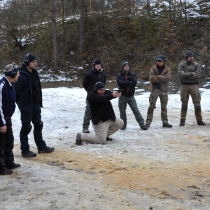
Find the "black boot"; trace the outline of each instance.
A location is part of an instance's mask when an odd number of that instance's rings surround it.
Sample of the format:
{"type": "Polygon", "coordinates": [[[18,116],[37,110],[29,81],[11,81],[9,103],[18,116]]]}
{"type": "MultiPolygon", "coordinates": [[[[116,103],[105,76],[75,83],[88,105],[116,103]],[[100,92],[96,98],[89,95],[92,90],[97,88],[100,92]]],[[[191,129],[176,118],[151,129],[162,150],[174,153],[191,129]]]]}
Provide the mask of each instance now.
{"type": "Polygon", "coordinates": [[[36,153],[33,152],[29,150],[29,151],[26,152],[22,152],[22,157],[31,158],[32,157],[36,157],[36,153]]]}
{"type": "Polygon", "coordinates": [[[168,123],[163,123],[163,127],[170,128],[172,127],[172,125],[168,123]]]}
{"type": "Polygon", "coordinates": [[[126,128],[126,124],[124,124],[122,128],[121,129],[121,130],[125,130],[126,128]]]}
{"type": "Polygon", "coordinates": [[[81,134],[79,132],[76,137],[76,143],[77,145],[81,145],[82,143],[81,138],[81,134]]]}
{"type": "Polygon", "coordinates": [[[54,151],[54,147],[50,147],[46,146],[46,147],[42,149],[38,149],[38,153],[40,154],[41,153],[50,153],[54,151]]]}
{"type": "Polygon", "coordinates": [[[22,166],[19,164],[17,164],[13,162],[12,164],[8,165],[6,165],[6,168],[9,169],[14,169],[22,166]]]}
{"type": "Polygon", "coordinates": [[[140,124],[141,129],[143,130],[147,130],[148,128],[149,127],[145,124],[140,124]]]}
{"type": "Polygon", "coordinates": [[[10,169],[2,168],[4,169],[0,170],[0,175],[9,175],[13,173],[14,172],[10,169]]]}
{"type": "Polygon", "coordinates": [[[200,125],[205,126],[207,124],[205,123],[201,120],[199,121],[197,121],[197,125],[200,125]]]}
{"type": "Polygon", "coordinates": [[[185,126],[185,121],[181,120],[180,122],[180,126],[185,126]]]}
{"type": "Polygon", "coordinates": [[[147,128],[151,127],[150,126],[150,124],[146,124],[147,128]]]}
{"type": "Polygon", "coordinates": [[[113,139],[108,136],[107,135],[106,141],[112,141],[113,139]]]}

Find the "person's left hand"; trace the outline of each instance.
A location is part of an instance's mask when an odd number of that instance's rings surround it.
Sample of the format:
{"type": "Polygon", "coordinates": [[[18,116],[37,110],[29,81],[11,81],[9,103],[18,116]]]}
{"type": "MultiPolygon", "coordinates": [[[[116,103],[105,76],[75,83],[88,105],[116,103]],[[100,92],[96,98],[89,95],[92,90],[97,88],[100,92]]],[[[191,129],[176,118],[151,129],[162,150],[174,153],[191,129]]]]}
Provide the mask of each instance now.
{"type": "Polygon", "coordinates": [[[7,129],[6,125],[5,125],[1,127],[0,126],[0,131],[1,133],[5,133],[7,129]]]}

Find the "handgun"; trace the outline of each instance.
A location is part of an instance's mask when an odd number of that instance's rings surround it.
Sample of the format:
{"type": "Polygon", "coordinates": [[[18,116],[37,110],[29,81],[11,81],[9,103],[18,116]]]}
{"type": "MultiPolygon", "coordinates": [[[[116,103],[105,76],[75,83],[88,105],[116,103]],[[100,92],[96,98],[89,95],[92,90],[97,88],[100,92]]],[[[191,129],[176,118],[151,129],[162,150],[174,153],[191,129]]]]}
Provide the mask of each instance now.
{"type": "Polygon", "coordinates": [[[123,89],[114,88],[112,92],[116,91],[121,93],[123,90],[123,89]]]}

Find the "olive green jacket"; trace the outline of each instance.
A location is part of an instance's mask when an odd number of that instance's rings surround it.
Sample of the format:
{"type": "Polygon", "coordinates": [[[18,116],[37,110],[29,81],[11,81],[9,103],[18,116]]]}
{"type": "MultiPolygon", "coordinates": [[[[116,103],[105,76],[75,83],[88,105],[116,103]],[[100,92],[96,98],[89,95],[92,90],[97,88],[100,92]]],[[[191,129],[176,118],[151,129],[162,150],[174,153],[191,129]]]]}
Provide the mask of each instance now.
{"type": "Polygon", "coordinates": [[[181,79],[181,82],[184,84],[195,84],[197,83],[199,78],[200,78],[201,73],[201,69],[200,64],[195,61],[191,62],[187,61],[184,61],[180,63],[178,68],[178,72],[181,79]]]}

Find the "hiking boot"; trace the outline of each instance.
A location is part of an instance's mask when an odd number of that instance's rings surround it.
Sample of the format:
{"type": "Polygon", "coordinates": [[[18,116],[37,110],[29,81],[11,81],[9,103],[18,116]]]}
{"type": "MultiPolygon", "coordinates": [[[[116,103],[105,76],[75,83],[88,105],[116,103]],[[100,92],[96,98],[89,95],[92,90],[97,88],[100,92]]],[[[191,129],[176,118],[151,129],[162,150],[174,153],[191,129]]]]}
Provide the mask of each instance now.
{"type": "Polygon", "coordinates": [[[13,171],[9,169],[4,168],[0,171],[0,175],[9,175],[13,173],[13,171]]]}
{"type": "Polygon", "coordinates": [[[76,137],[76,143],[77,145],[81,145],[82,143],[81,138],[81,134],[79,132],[76,137]]]}
{"type": "Polygon", "coordinates": [[[147,127],[147,130],[150,126],[150,124],[149,124],[144,125],[147,127]]]}
{"type": "Polygon", "coordinates": [[[202,121],[197,121],[197,125],[200,125],[205,126],[207,124],[201,120],[202,121]]]}
{"type": "Polygon", "coordinates": [[[26,152],[22,152],[22,157],[31,158],[32,157],[36,157],[36,153],[33,152],[29,150],[29,151],[26,152]]]}
{"type": "Polygon", "coordinates": [[[172,127],[172,125],[168,123],[163,123],[163,127],[170,128],[172,127]]]}
{"type": "Polygon", "coordinates": [[[83,133],[89,133],[91,132],[87,129],[83,129],[83,133]]]}
{"type": "Polygon", "coordinates": [[[11,165],[7,165],[6,168],[9,169],[14,169],[22,166],[19,164],[17,164],[13,162],[11,165]]]}
{"type": "Polygon", "coordinates": [[[47,146],[43,149],[38,149],[38,154],[43,153],[50,153],[54,151],[54,147],[49,147],[47,146]]]}
{"type": "Polygon", "coordinates": [[[180,126],[185,126],[185,121],[180,121],[180,126]]]}
{"type": "Polygon", "coordinates": [[[126,128],[126,124],[124,124],[122,128],[121,129],[121,130],[125,130],[126,128]]]}
{"type": "Polygon", "coordinates": [[[147,130],[148,128],[146,124],[141,124],[140,126],[142,130],[147,130]]]}
{"type": "Polygon", "coordinates": [[[106,139],[106,141],[112,141],[113,139],[108,136],[106,139]]]}

